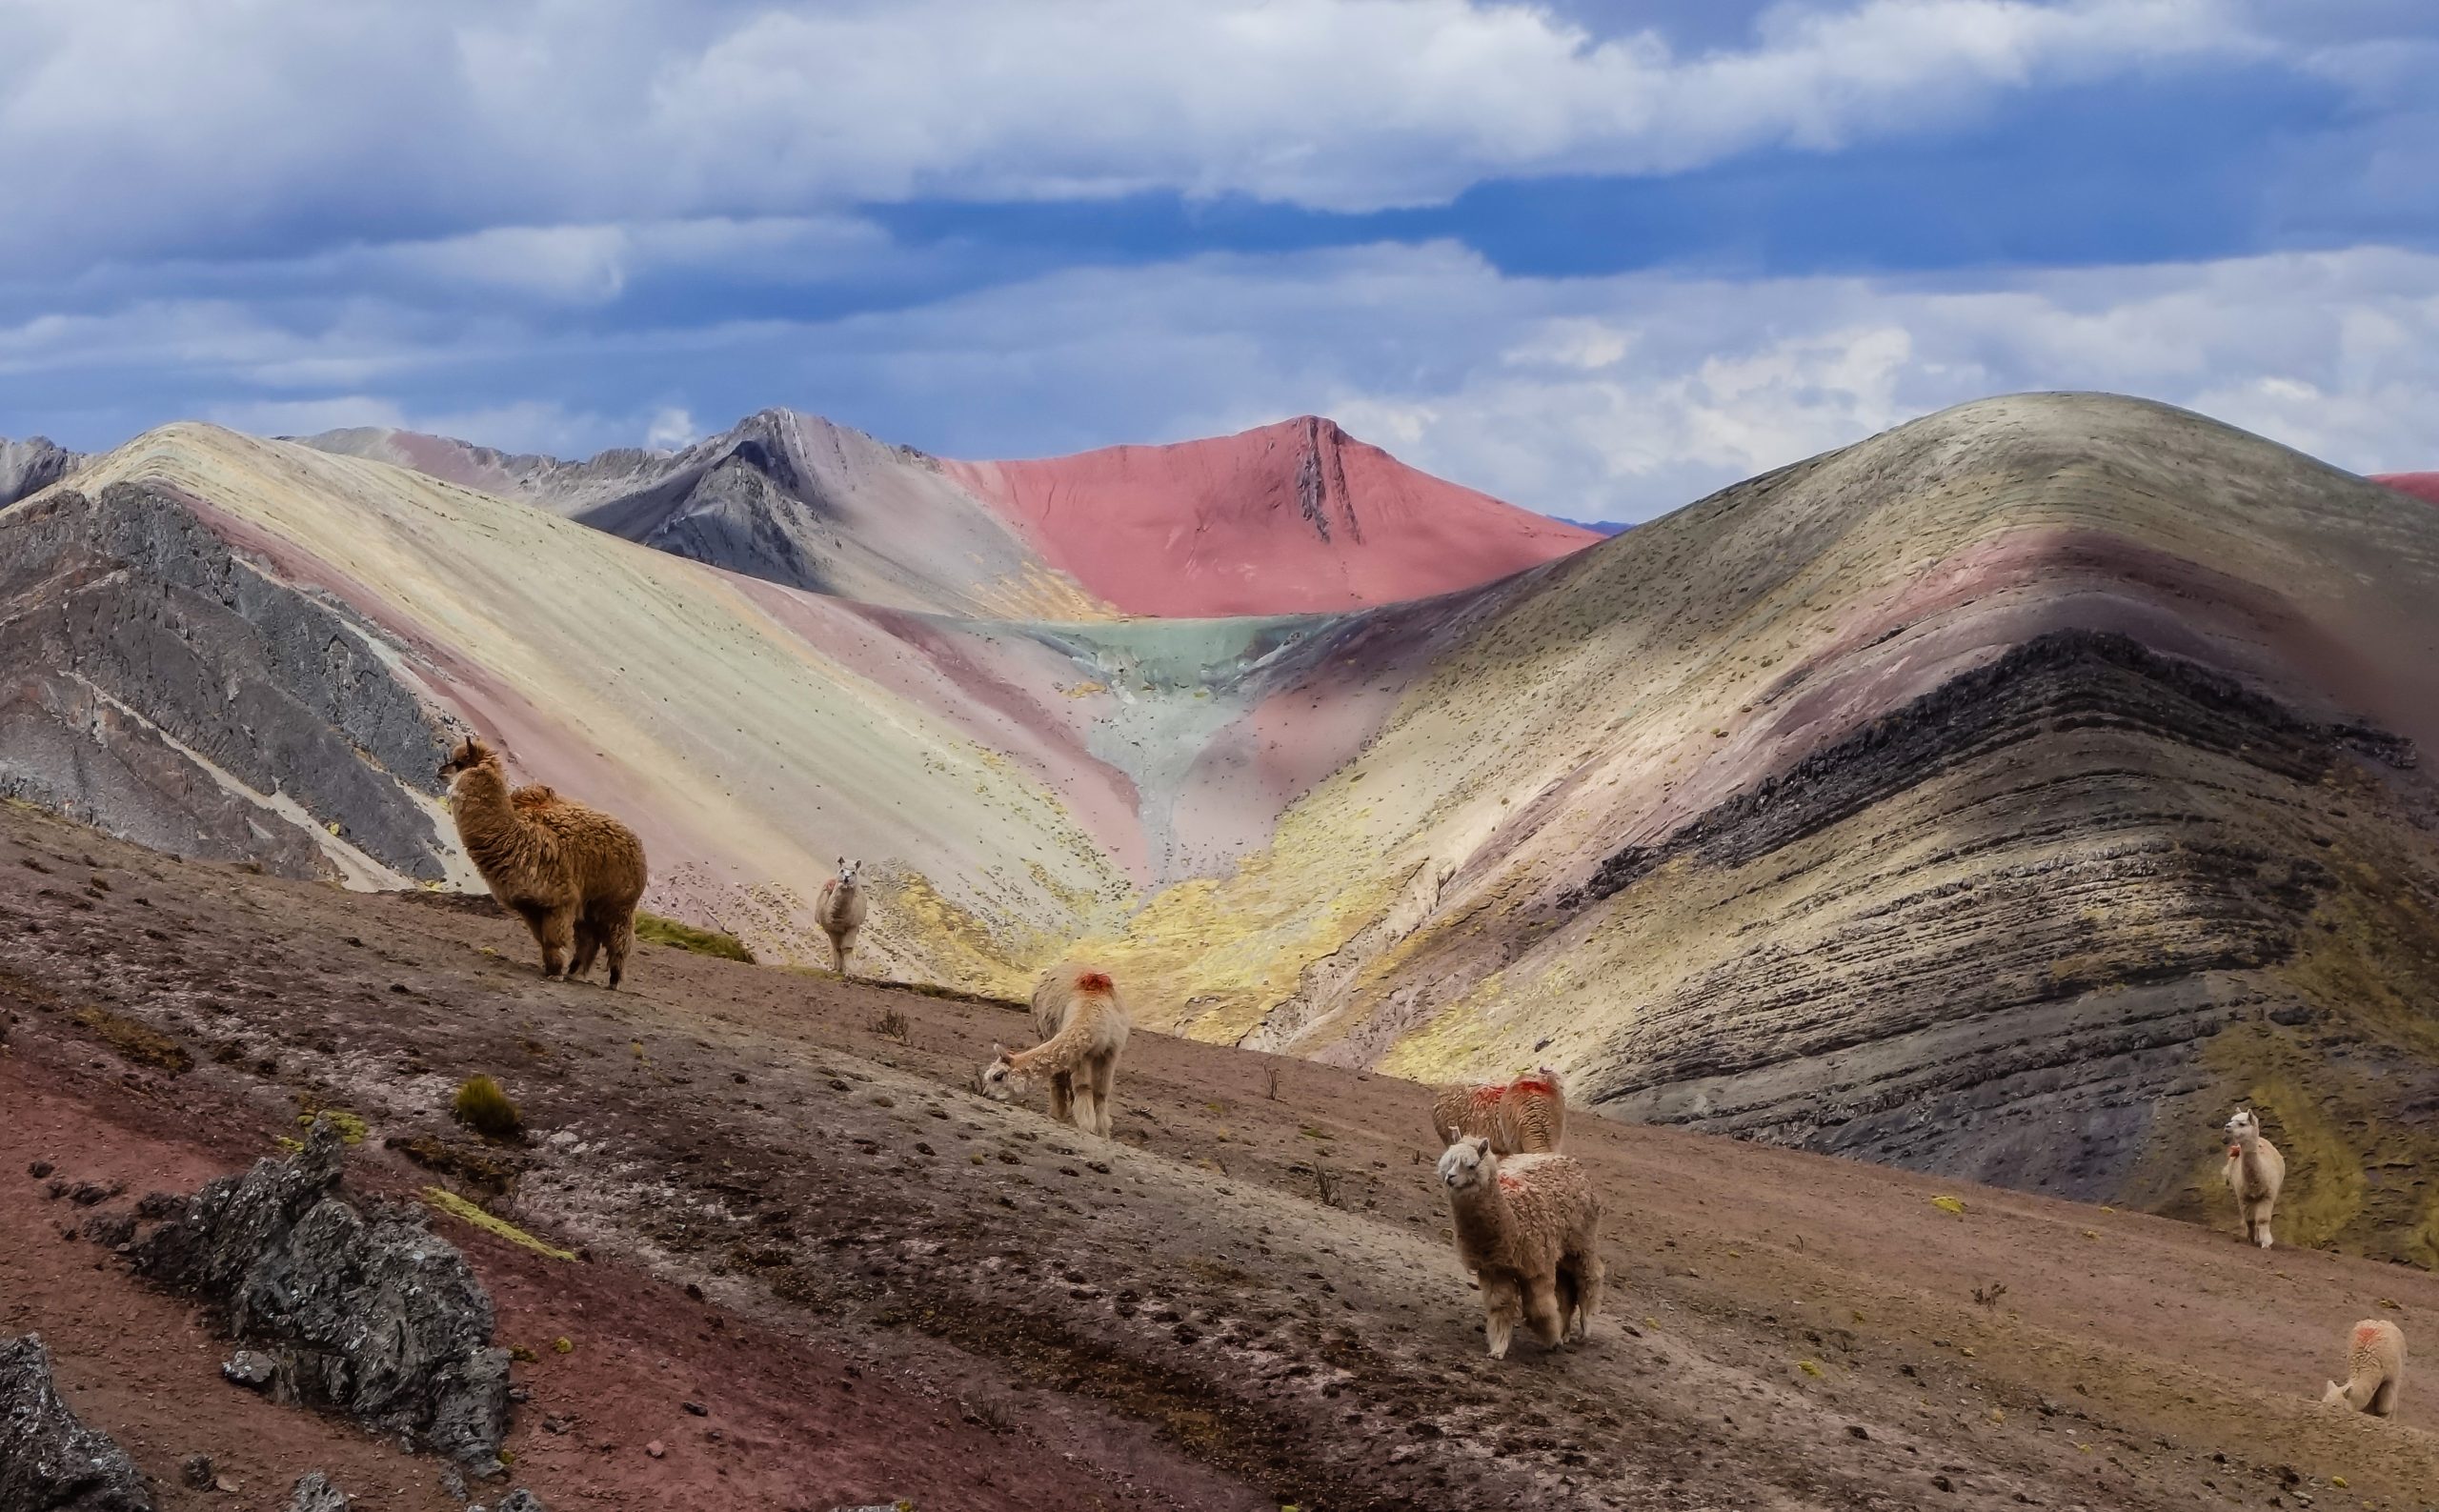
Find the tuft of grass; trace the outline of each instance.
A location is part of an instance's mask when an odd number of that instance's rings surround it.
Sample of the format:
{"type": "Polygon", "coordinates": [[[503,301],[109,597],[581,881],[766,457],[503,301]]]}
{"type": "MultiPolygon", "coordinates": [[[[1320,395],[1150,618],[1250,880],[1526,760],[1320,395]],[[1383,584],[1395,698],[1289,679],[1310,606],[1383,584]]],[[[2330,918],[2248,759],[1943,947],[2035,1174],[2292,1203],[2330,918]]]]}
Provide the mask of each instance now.
{"type": "Polygon", "coordinates": [[[522,1129],[520,1111],[494,1078],[478,1074],[464,1080],[455,1091],[452,1105],[453,1116],[462,1124],[490,1139],[505,1140],[515,1138],[522,1129]]]}
{"type": "Polygon", "coordinates": [[[436,1186],[423,1188],[422,1197],[429,1205],[474,1226],[550,1258],[570,1261],[577,1260],[575,1253],[554,1247],[460,1197],[436,1186]]]}
{"type": "Polygon", "coordinates": [[[306,1109],[298,1114],[296,1120],[299,1126],[310,1129],[317,1119],[328,1119],[340,1134],[343,1143],[351,1146],[362,1144],[368,1132],[368,1126],[360,1116],[345,1109],[322,1107],[306,1109]]]}
{"type": "Polygon", "coordinates": [[[635,932],[637,938],[658,944],[749,964],[755,963],[755,958],[747,947],[734,936],[721,932],[700,928],[647,912],[637,911],[635,921],[635,932]]]}
{"type": "Polygon", "coordinates": [[[138,1021],[96,1006],[82,1009],[73,1016],[73,1021],[95,1034],[127,1060],[166,1070],[174,1075],[190,1070],[194,1062],[191,1054],[177,1039],[138,1021]]]}
{"type": "Polygon", "coordinates": [[[902,1044],[910,1043],[912,1023],[905,1014],[896,1009],[891,1009],[877,1016],[872,1022],[872,1032],[879,1037],[896,1040],[902,1044]]]}
{"type": "Polygon", "coordinates": [[[1931,1205],[1951,1214],[1962,1216],[1966,1212],[1966,1205],[1962,1200],[1953,1196],[1939,1196],[1930,1200],[1931,1205]]]}
{"type": "Polygon", "coordinates": [[[2008,1291],[2006,1283],[2000,1281],[1982,1287],[1973,1288],[1972,1299],[1976,1304],[1989,1308],[1995,1308],[2000,1300],[2008,1291]]]}

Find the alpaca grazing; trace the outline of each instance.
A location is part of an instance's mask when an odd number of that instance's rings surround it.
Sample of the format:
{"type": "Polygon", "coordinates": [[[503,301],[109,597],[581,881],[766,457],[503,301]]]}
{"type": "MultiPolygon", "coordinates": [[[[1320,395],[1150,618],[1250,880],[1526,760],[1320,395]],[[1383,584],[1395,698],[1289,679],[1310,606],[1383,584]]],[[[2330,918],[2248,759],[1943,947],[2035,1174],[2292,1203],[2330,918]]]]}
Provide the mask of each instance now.
{"type": "Polygon", "coordinates": [[[1443,1147],[1471,1137],[1487,1138],[1495,1154],[1556,1153],[1562,1146],[1565,1110],[1563,1082],[1557,1070],[1544,1066],[1509,1083],[1446,1084],[1434,1088],[1433,1127],[1443,1147]]]}
{"type": "Polygon", "coordinates": [[[1013,1053],[995,1043],[996,1059],[981,1073],[980,1089],[995,1100],[1007,1101],[1037,1076],[1049,1079],[1052,1118],[1106,1139],[1113,1127],[1115,1073],[1129,1036],[1130,1022],[1109,974],[1095,967],[1070,964],[1052,969],[1038,986],[1032,997],[1034,1024],[1042,1040],[1031,1049],[1013,1053]]]}
{"type": "Polygon", "coordinates": [[[1606,1269],[1599,1250],[1601,1205],[1582,1166],[1565,1156],[1537,1153],[1500,1158],[1487,1137],[1476,1136],[1452,1143],[1437,1166],[1451,1201],[1458,1256],[1475,1275],[1481,1287],[1489,1354],[1503,1359],[1519,1320],[1545,1345],[1582,1341],[1602,1303],[1606,1269]]]}
{"type": "Polygon", "coordinates": [[[2284,1156],[2261,1134],[2258,1117],[2248,1108],[2239,1108],[2225,1125],[2229,1143],[2224,1177],[2237,1202],[2244,1238],[2265,1249],[2272,1246],[2271,1225],[2273,1210],[2284,1181],[2284,1156]]]}
{"type": "Polygon", "coordinates": [[[857,881],[861,863],[841,856],[837,874],[823,884],[815,907],[816,921],[832,942],[835,973],[843,978],[867,915],[867,901],[857,881]]]}
{"type": "Polygon", "coordinates": [[[2348,1380],[2343,1384],[2328,1381],[2322,1401],[2332,1404],[2341,1402],[2357,1411],[2382,1417],[2393,1416],[2402,1387],[2406,1352],[2402,1331],[2392,1322],[2381,1319],[2357,1321],[2348,1334],[2348,1380]]]}
{"type": "Polygon", "coordinates": [[[477,738],[468,737],[438,771],[441,780],[451,783],[454,814],[461,844],[498,902],[528,924],[541,949],[545,977],[585,978],[598,956],[606,952],[609,986],[617,987],[633,944],[635,913],[648,880],[644,850],[635,835],[616,819],[539,785],[510,790],[500,756],[477,738]]]}

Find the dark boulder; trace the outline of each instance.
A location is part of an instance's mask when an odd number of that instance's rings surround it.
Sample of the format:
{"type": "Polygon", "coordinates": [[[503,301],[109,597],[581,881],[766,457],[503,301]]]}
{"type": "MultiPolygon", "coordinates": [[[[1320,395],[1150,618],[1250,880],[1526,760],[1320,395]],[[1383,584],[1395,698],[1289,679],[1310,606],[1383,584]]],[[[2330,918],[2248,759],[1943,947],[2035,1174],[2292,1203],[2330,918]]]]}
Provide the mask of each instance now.
{"type": "Polygon", "coordinates": [[[0,1341],[0,1512],[151,1512],[152,1505],[134,1463],[110,1437],[79,1422],[57,1393],[48,1351],[37,1334],[0,1341]]]}

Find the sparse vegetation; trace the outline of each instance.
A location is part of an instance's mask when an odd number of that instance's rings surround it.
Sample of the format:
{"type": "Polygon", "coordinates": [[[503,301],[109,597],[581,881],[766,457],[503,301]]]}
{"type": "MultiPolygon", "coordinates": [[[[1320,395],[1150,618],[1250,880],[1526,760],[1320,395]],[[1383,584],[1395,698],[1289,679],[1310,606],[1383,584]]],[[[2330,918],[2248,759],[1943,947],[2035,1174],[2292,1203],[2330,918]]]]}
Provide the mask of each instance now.
{"type": "Polygon", "coordinates": [[[1266,1099],[1274,1101],[1278,1100],[1281,1075],[1279,1065],[1274,1064],[1264,1067],[1266,1099]]]}
{"type": "Polygon", "coordinates": [[[521,1113],[494,1078],[478,1074],[460,1083],[451,1104],[453,1115],[460,1123],[491,1139],[505,1140],[516,1138],[522,1131],[521,1113]]]}
{"type": "Polygon", "coordinates": [[[174,1038],[135,1020],[99,1007],[87,1007],[73,1015],[73,1021],[91,1031],[128,1060],[180,1074],[191,1068],[193,1060],[190,1052],[174,1038]]]}
{"type": "Polygon", "coordinates": [[[1987,1285],[1975,1287],[1971,1296],[1976,1304],[1988,1308],[1995,1308],[2009,1289],[2005,1282],[1993,1282],[1987,1285]]]}
{"type": "Polygon", "coordinates": [[[879,1014],[872,1022],[871,1029],[875,1035],[905,1044],[911,1043],[911,1021],[903,1012],[892,1009],[879,1014]]]}
{"type": "Polygon", "coordinates": [[[1307,1167],[1314,1182],[1317,1200],[1323,1206],[1337,1208],[1344,1206],[1340,1195],[1340,1176],[1317,1160],[1307,1167]]]}
{"type": "Polygon", "coordinates": [[[654,943],[749,964],[756,963],[751,951],[734,936],[715,930],[701,928],[641,910],[635,914],[635,934],[638,938],[654,943]]]}
{"type": "MultiPolygon", "coordinates": [[[[421,1194],[426,1202],[437,1210],[518,1245],[550,1258],[572,1261],[577,1259],[575,1253],[553,1246],[462,1198],[438,1187],[426,1187],[421,1194]]],[[[556,1347],[567,1343],[563,1339],[556,1347]]]]}

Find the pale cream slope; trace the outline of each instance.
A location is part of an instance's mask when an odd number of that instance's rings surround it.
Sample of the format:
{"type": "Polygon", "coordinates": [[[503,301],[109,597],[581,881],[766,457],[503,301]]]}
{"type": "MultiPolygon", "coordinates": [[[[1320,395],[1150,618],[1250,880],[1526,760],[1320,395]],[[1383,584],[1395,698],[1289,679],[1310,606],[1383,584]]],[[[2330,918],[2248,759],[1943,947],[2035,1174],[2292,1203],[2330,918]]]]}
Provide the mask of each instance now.
{"type": "MultiPolygon", "coordinates": [[[[1125,897],[1128,886],[1038,780],[772,617],[756,598],[779,593],[511,502],[389,466],[191,424],[157,430],[95,462],[75,483],[91,494],[119,481],[161,483],[236,522],[240,544],[273,558],[283,577],[323,587],[375,623],[433,704],[500,736],[521,779],[544,780],[628,818],[648,840],[655,878],[646,905],[732,928],[764,952],[815,960],[806,906],[838,853],[860,856],[885,893],[866,946],[882,971],[980,987],[1017,986],[1022,963],[1055,951],[1093,911],[1125,897]]],[[[836,602],[795,595],[799,622],[823,626],[891,675],[923,676],[898,647],[836,602]]]]}

